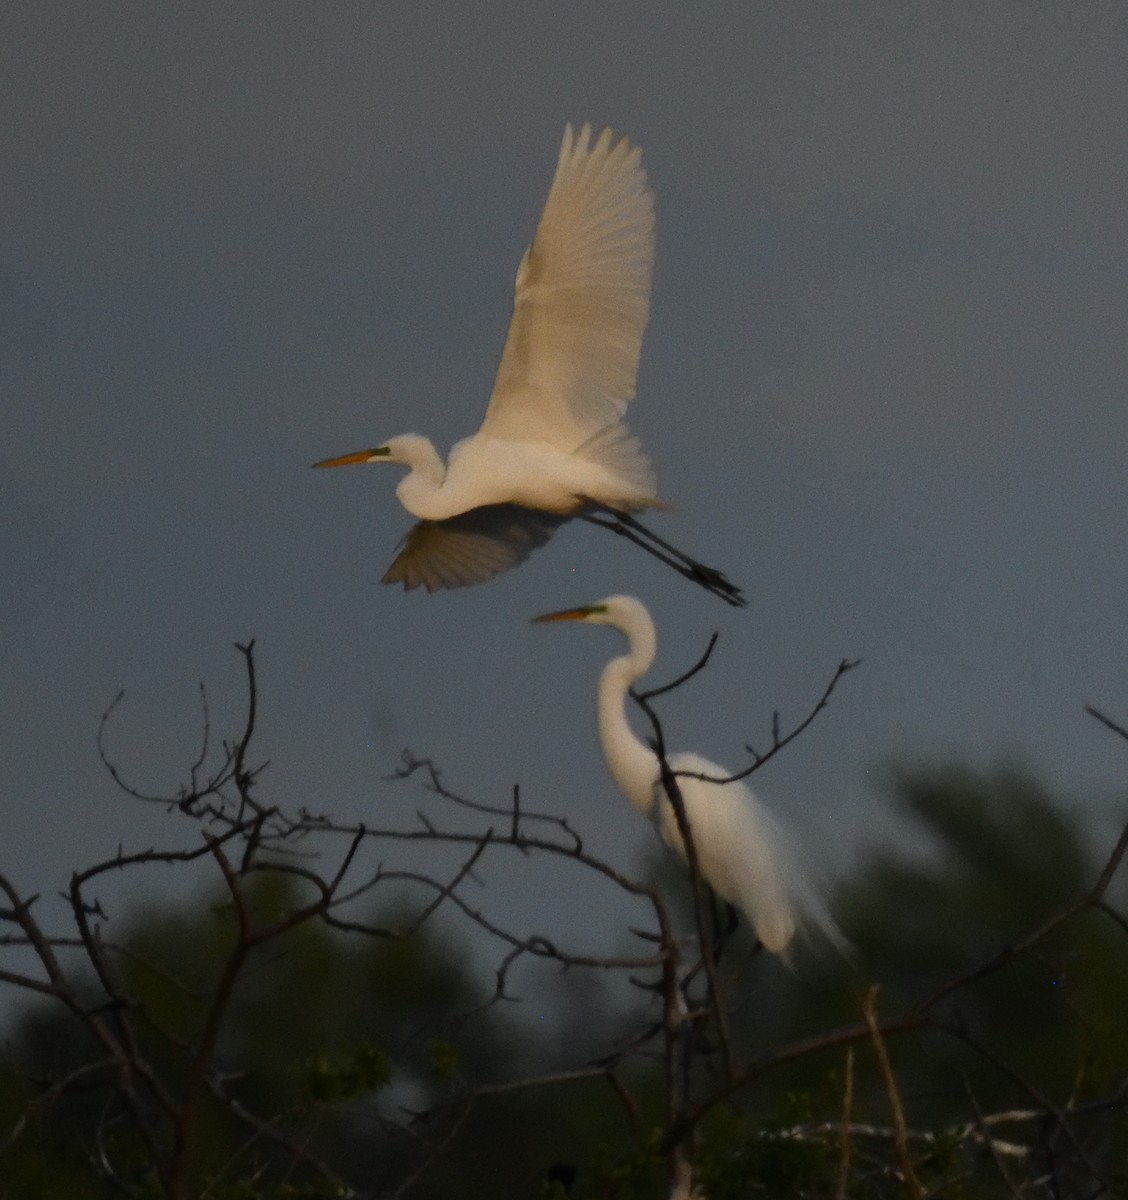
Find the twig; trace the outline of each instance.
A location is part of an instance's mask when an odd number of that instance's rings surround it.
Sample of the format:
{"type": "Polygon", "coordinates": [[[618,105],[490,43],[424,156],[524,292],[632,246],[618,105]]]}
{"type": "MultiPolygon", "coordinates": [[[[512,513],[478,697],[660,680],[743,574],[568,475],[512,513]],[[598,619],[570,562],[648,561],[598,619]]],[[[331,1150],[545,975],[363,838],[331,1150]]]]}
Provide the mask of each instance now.
{"type": "Polygon", "coordinates": [[[1114,721],[1098,709],[1091,705],[1086,704],[1083,710],[1087,713],[1124,740],[1128,741],[1128,729],[1114,721]]]}
{"type": "Polygon", "coordinates": [[[965,1092],[975,1117],[975,1124],[979,1131],[982,1144],[988,1149],[1000,1178],[1009,1194],[1017,1200],[1021,1200],[1021,1193],[1012,1180],[996,1140],[991,1134],[983,1113],[978,1104],[970,1086],[965,1080],[965,1092]]]}
{"type": "Polygon", "coordinates": [[[632,689],[632,695],[638,703],[643,704],[680,687],[697,674],[704,669],[710,659],[718,640],[719,634],[715,632],[711,635],[705,650],[695,664],[673,680],[663,685],[636,694],[632,689]]]}
{"type": "Polygon", "coordinates": [[[833,693],[843,677],[862,663],[862,659],[842,659],[838,665],[820,697],[804,718],[786,734],[781,734],[778,710],[773,713],[771,742],[769,748],[761,753],[749,744],[744,747],[752,756],[752,763],[741,771],[723,777],[717,777],[691,772],[678,772],[679,777],[698,779],[711,783],[722,784],[743,780],[761,768],[807,729],[819,714],[826,708],[833,693]]]}
{"type": "Polygon", "coordinates": [[[877,985],[871,985],[862,1001],[862,1011],[890,1104],[894,1123],[896,1150],[907,1192],[916,1200],[924,1200],[925,1193],[915,1172],[908,1146],[907,1129],[903,1108],[899,1092],[877,1018],[875,1005],[878,989],[877,985]]]}
{"type": "Polygon", "coordinates": [[[851,1152],[851,1119],[853,1103],[854,1071],[853,1047],[847,1047],[845,1059],[845,1072],[840,1127],[838,1172],[835,1193],[836,1200],[846,1200],[851,1152]]]}

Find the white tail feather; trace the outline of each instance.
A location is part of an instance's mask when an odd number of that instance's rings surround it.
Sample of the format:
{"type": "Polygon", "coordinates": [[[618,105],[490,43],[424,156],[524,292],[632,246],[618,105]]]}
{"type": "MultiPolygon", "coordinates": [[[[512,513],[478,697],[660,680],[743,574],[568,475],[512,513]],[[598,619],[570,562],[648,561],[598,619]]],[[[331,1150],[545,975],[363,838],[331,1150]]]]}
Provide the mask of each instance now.
{"type": "Polygon", "coordinates": [[[625,423],[620,421],[606,426],[576,449],[575,455],[596,464],[623,482],[624,490],[620,503],[624,508],[661,507],[656,497],[657,485],[655,472],[638,438],[631,433],[625,423]]]}

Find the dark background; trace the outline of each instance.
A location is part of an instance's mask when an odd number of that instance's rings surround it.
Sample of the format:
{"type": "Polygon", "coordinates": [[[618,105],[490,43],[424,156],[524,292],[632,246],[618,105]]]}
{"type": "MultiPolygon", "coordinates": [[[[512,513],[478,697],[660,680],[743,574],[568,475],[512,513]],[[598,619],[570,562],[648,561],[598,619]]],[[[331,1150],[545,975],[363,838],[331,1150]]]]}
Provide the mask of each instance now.
{"type": "MultiPolygon", "coordinates": [[[[166,6],[14,3],[0,15],[0,521],[1,866],[23,889],[52,891],[75,865],[165,837],[160,810],[125,803],[97,760],[97,720],[120,686],[128,692],[108,731],[108,748],[138,786],[173,791],[199,745],[198,681],[208,683],[214,735],[238,733],[243,691],[235,640],[258,638],[264,798],[371,821],[411,821],[420,793],[384,780],[402,746],[436,757],[460,791],[502,802],[518,780],[530,806],[570,812],[598,846],[627,867],[652,835],[614,793],[598,758],[592,709],[595,675],[617,642],[610,632],[529,626],[532,614],[628,590],[646,599],[659,623],[659,676],[676,674],[721,630],[710,671],[663,705],[670,743],[738,766],[745,740],[765,741],[773,707],[801,716],[843,655],[867,660],[805,739],[756,779],[765,801],[795,828],[831,877],[893,826],[882,805],[883,764],[892,759],[1020,760],[1102,823],[1123,803],[1121,747],[1082,714],[1085,701],[1128,714],[1126,512],[1128,13],[1120,4],[868,6],[830,13],[776,3],[630,9],[493,4],[166,6]],[[377,584],[409,519],[393,498],[394,470],[311,473],[312,461],[414,429],[446,447],[478,426],[504,336],[514,271],[543,203],[565,121],[608,123],[639,141],[657,198],[659,260],[632,424],[650,450],[673,514],[654,518],[660,532],[745,586],[751,607],[734,613],[619,540],[587,527],[568,528],[518,572],[479,589],[430,597],[377,584]]],[[[567,894],[570,918],[604,923],[603,897],[557,889],[511,865],[488,894],[546,929],[567,894]]]]}

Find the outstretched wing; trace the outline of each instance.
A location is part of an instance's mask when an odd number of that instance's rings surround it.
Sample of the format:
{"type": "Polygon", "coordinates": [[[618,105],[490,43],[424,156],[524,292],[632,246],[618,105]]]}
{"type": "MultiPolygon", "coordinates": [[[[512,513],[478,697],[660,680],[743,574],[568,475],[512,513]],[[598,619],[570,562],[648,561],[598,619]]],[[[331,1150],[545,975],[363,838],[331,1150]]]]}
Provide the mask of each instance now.
{"type": "Polygon", "coordinates": [[[570,125],[566,127],[557,168],[536,233],[518,268],[510,326],[481,431],[491,437],[515,440],[543,440],[569,452],[621,417],[633,396],[642,339],[648,318],[650,285],[654,254],[654,204],[641,163],[641,150],[605,128],[590,146],[591,128],[586,123],[575,138],[570,125]]]}
{"type": "Polygon", "coordinates": [[[382,579],[386,583],[402,583],[406,591],[422,585],[429,592],[478,584],[522,563],[532,551],[543,545],[567,517],[504,504],[481,507],[442,521],[421,520],[406,535],[396,556],[382,579]]]}

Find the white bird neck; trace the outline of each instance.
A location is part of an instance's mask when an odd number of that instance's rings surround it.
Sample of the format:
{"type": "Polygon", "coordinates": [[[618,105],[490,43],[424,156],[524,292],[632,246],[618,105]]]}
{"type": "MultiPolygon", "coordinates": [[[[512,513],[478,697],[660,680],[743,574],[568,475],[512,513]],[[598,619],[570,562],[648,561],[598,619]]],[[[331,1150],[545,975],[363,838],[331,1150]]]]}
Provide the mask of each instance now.
{"type": "Polygon", "coordinates": [[[408,435],[394,440],[394,461],[409,467],[409,473],[401,479],[396,488],[396,495],[405,509],[413,515],[422,519],[440,519],[451,514],[437,510],[436,499],[445,479],[447,467],[429,439],[415,435],[408,435]]]}
{"type": "Polygon", "coordinates": [[[626,697],[631,684],[646,672],[653,662],[656,646],[652,627],[649,631],[637,630],[631,634],[631,652],[607,663],[600,677],[597,695],[597,709],[599,736],[606,764],[617,786],[640,813],[649,816],[653,810],[658,769],[657,757],[649,747],[634,734],[626,715],[626,697]]]}

